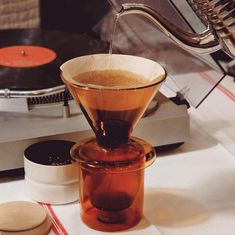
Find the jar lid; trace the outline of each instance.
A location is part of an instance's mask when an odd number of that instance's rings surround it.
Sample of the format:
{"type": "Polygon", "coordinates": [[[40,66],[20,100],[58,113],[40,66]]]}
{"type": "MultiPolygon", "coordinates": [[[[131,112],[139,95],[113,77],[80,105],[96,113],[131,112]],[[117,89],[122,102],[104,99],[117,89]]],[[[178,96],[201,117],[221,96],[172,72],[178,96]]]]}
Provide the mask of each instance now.
{"type": "Polygon", "coordinates": [[[5,235],[15,234],[19,235],[24,234],[24,235],[31,234],[37,235],[46,234],[49,232],[51,225],[51,220],[45,209],[38,205],[34,203],[25,201],[13,201],[11,202],[7,202],[0,204],[0,234],[5,235]]]}
{"type": "Polygon", "coordinates": [[[24,152],[24,154],[25,158],[37,164],[49,166],[58,166],[70,164],[72,163],[72,159],[70,155],[70,150],[75,143],[75,142],[64,140],[45,140],[47,141],[43,141],[35,143],[26,148],[24,152]]]}

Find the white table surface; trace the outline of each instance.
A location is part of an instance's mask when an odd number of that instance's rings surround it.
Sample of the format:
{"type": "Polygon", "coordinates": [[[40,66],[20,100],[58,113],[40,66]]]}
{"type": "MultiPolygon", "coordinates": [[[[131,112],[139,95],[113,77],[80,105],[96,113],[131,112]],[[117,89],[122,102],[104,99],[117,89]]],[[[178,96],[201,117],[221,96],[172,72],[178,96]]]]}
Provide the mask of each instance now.
{"type": "MultiPolygon", "coordinates": [[[[130,230],[114,234],[131,234],[136,235],[141,234],[156,235],[160,234],[167,235],[230,235],[235,234],[235,141],[235,108],[234,101],[226,95],[220,89],[216,89],[197,110],[193,109],[189,110],[191,121],[191,137],[189,141],[173,151],[159,154],[157,160],[153,165],[146,169],[145,180],[145,192],[144,217],[140,224],[130,230]]],[[[81,221],[79,215],[79,207],[78,203],[61,206],[53,206],[54,211],[70,235],[80,235],[107,234],[87,228],[81,221]]],[[[30,200],[24,192],[24,180],[14,180],[6,181],[0,178],[0,202],[15,200],[30,200]]],[[[224,81],[221,85],[228,88],[235,93],[235,84],[231,81],[224,81]]]]}

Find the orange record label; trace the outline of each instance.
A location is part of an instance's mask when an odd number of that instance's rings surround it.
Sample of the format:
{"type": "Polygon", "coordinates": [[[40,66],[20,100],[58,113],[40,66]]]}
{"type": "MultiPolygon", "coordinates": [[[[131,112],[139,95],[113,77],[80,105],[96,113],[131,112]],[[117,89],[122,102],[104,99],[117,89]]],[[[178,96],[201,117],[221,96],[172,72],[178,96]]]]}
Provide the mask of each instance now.
{"type": "Polygon", "coordinates": [[[50,63],[51,62],[56,58],[56,53],[52,50],[44,47],[27,45],[15,45],[17,46],[13,46],[5,47],[0,49],[0,65],[9,67],[22,68],[29,68],[39,66],[50,63]]]}

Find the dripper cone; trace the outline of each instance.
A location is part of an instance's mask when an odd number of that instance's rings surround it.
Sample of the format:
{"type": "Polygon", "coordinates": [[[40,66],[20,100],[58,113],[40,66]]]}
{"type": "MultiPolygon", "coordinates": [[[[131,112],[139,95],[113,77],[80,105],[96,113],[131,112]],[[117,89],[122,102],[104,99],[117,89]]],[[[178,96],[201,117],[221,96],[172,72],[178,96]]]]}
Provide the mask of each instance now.
{"type": "Polygon", "coordinates": [[[113,148],[128,142],[131,132],[143,114],[151,100],[159,89],[161,84],[165,77],[165,72],[160,65],[150,60],[138,57],[123,55],[111,55],[102,54],[80,57],[74,59],[67,62],[61,66],[63,80],[69,88],[74,98],[80,106],[90,125],[96,136],[98,142],[101,146],[113,148]],[[105,82],[100,81],[100,77],[96,77],[97,83],[93,81],[92,83],[86,78],[93,75],[91,71],[99,71],[98,74],[108,71],[109,75],[104,76],[105,82]],[[132,82],[127,82],[128,78],[138,75],[137,81],[132,82]],[[77,80],[78,74],[82,74],[87,77],[82,79],[84,80],[77,80]],[[119,77],[121,72],[122,78],[119,77]]]}

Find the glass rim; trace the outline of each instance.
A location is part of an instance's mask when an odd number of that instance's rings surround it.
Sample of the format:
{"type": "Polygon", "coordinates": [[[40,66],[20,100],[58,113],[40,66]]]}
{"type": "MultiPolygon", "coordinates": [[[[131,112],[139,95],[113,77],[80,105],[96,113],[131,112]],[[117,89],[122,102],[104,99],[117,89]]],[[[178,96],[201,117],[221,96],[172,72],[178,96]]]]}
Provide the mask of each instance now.
{"type": "MultiPolygon", "coordinates": [[[[63,71],[61,71],[61,75],[60,73],[61,78],[64,82],[64,83],[77,88],[88,90],[101,90],[120,91],[131,90],[142,89],[150,87],[155,86],[162,83],[166,78],[167,77],[167,73],[163,66],[157,62],[150,59],[138,56],[129,55],[117,54],[111,54],[114,56],[126,56],[144,59],[144,60],[148,60],[160,66],[163,71],[163,73],[158,76],[160,78],[158,79],[154,79],[148,83],[138,86],[115,86],[102,86],[90,84],[79,83],[72,79],[66,79],[63,75],[63,71]]],[[[103,69],[101,70],[98,71],[113,70],[117,70],[115,69],[103,69]]],[[[95,56],[104,55],[110,55],[108,54],[94,54],[95,56]]],[[[80,56],[83,57],[87,57],[92,55],[86,55],[84,56],[80,56]]],[[[91,70],[89,71],[93,71],[95,70],[91,70]]],[[[122,70],[121,67],[120,70],[122,70]]],[[[138,74],[138,72],[135,73],[138,74]]]]}
{"type": "MultiPolygon", "coordinates": [[[[105,172],[108,170],[110,174],[115,173],[117,174],[124,173],[139,171],[143,170],[153,164],[153,163],[156,159],[156,153],[154,149],[149,143],[142,139],[137,137],[131,137],[129,141],[126,145],[137,143],[141,145],[149,146],[151,148],[147,150],[143,147],[144,149],[143,155],[131,160],[121,161],[104,161],[84,159],[79,156],[79,152],[81,147],[85,144],[90,141],[96,140],[96,138],[94,137],[88,137],[73,145],[70,151],[72,162],[76,167],[86,170],[90,171],[103,170],[101,171],[105,172]],[[143,161],[143,165],[139,166],[139,161],[143,161]],[[130,168],[130,166],[135,166],[136,163],[138,167],[134,168],[130,168]]],[[[110,152],[112,152],[119,148],[118,146],[117,148],[109,149],[110,152]]],[[[103,148],[102,146],[99,147],[103,148]]]]}

